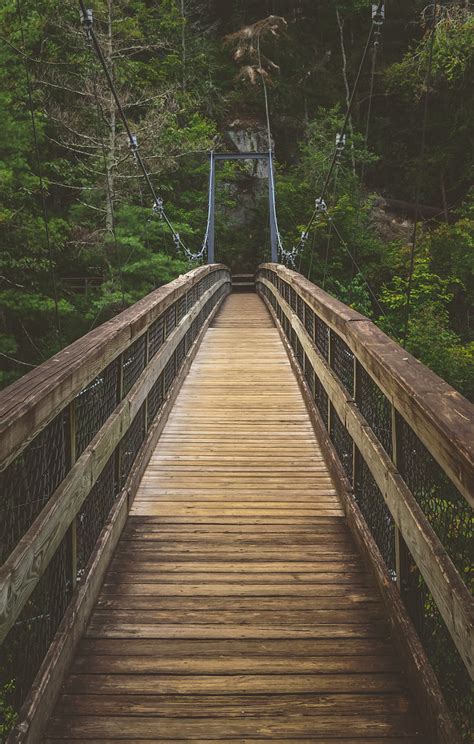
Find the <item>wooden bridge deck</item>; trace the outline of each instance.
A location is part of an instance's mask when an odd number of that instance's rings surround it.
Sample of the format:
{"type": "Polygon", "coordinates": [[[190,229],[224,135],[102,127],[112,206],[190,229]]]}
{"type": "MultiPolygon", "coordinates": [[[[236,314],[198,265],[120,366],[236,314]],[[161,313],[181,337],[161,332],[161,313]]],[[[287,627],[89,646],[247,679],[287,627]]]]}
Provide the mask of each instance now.
{"type": "Polygon", "coordinates": [[[261,300],[255,295],[231,294],[207,333],[147,469],[94,612],[49,725],[47,741],[177,741],[304,742],[342,744],[395,742],[406,744],[423,741],[390,641],[377,592],[354,546],[283,345],[261,300]]]}

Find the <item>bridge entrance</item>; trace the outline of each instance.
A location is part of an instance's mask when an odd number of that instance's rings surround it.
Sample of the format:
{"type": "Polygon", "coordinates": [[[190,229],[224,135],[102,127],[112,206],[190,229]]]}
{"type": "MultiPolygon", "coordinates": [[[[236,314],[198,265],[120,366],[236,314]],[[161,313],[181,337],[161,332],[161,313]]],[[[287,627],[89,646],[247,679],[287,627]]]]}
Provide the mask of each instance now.
{"type": "Polygon", "coordinates": [[[236,160],[266,160],[268,164],[268,187],[271,261],[276,263],[278,259],[278,237],[275,198],[275,192],[273,166],[273,155],[271,149],[267,152],[249,152],[227,153],[216,153],[211,150],[210,157],[209,204],[208,211],[208,226],[207,239],[208,263],[212,264],[215,260],[215,171],[217,161],[236,160]]]}

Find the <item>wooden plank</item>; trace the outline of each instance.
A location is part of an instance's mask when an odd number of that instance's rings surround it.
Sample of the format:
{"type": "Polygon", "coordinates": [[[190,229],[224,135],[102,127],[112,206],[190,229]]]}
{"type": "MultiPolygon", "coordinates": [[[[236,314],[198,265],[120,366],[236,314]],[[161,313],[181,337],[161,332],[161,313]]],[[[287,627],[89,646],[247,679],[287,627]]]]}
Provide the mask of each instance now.
{"type": "Polygon", "coordinates": [[[127,526],[112,561],[99,598],[46,735],[50,741],[112,740],[277,741],[348,741],[423,741],[404,689],[404,679],[393,651],[381,603],[348,533],[340,500],[325,464],[283,348],[262,302],[255,296],[230,296],[208,331],[141,481],[127,526]]]}

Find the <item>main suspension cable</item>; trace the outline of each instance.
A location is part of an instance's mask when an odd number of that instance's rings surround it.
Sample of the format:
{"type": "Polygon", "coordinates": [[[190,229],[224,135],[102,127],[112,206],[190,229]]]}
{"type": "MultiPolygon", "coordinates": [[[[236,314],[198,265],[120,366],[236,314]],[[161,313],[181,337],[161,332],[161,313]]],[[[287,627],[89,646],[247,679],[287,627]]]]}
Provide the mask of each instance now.
{"type": "MultiPolygon", "coordinates": [[[[339,135],[340,141],[345,141],[346,133],[355,100],[355,97],[369,51],[371,42],[376,29],[384,12],[384,0],[379,0],[377,6],[373,9],[371,26],[357,73],[341,130],[339,135]]],[[[309,233],[318,215],[322,212],[328,211],[325,202],[325,197],[335,168],[338,160],[338,143],[336,139],[336,145],[334,149],[330,164],[320,195],[316,200],[313,212],[306,226],[301,235],[300,240],[295,249],[298,252],[304,245],[309,233]]]]}
{"type": "Polygon", "coordinates": [[[86,8],[84,0],[79,0],[82,22],[85,34],[96,54],[106,78],[109,87],[115,102],[116,107],[128,137],[130,151],[137,165],[140,169],[153,199],[153,210],[166,224],[172,233],[173,239],[177,248],[181,247],[185,251],[187,251],[186,247],[166,214],[163,204],[163,200],[156,192],[141,155],[136,135],[133,134],[121,103],[112,75],[110,71],[104,54],[94,29],[93,15],[91,10],[86,8]]]}

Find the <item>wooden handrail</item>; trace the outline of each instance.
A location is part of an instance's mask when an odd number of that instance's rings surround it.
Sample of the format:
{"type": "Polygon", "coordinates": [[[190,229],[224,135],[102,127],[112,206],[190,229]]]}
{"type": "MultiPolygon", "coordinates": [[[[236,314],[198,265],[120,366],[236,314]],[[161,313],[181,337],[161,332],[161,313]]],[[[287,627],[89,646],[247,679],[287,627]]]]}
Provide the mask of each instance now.
{"type": "Polygon", "coordinates": [[[391,403],[401,414],[455,484],[462,482],[464,496],[472,503],[472,494],[465,490],[472,481],[472,434],[474,418],[474,407],[448,385],[392,341],[363,316],[337,301],[293,271],[277,264],[263,264],[257,273],[257,287],[264,286],[289,323],[327,395],[332,407],[369,469],[391,514],[397,529],[407,546],[433,596],[442,617],[471,677],[474,673],[473,629],[474,625],[474,602],[464,582],[426,516],[389,456],[332,367],[330,353],[328,362],[320,352],[297,313],[281,294],[279,288],[264,274],[271,272],[288,284],[316,315],[346,343],[357,361],[365,368],[391,403]],[[444,397],[444,402],[436,411],[429,396],[427,401],[421,397],[427,384],[421,379],[425,373],[444,397]],[[459,456],[447,458],[445,452],[457,445],[459,440],[464,445],[459,456]],[[436,435],[442,421],[449,428],[443,435],[442,446],[437,444],[436,435]],[[454,400],[455,411],[451,416],[447,415],[449,400],[454,400]],[[455,422],[462,426],[461,432],[454,430],[455,422]],[[410,392],[415,398],[409,407],[410,392]],[[453,463],[458,465],[454,474],[453,463]]]}
{"type": "Polygon", "coordinates": [[[362,365],[396,409],[406,420],[434,458],[470,504],[474,507],[474,407],[459,393],[384,333],[371,321],[322,290],[297,273],[279,264],[265,263],[258,269],[269,269],[289,283],[323,321],[342,338],[362,365]]]}
{"type": "MultiPolygon", "coordinates": [[[[21,412],[23,417],[33,416],[36,432],[41,430],[56,413],[64,408],[114,358],[145,333],[155,319],[206,275],[217,270],[225,270],[226,276],[218,278],[193,304],[156,353],[148,362],[128,393],[118,404],[68,472],[0,569],[0,643],[2,642],[28,600],[99,476],[143,405],[152,388],[176,350],[205,306],[224,285],[230,283],[230,272],[222,264],[200,268],[162,288],[125,312],[92,334],[95,345],[87,338],[85,357],[81,365],[78,357],[83,339],[72,345],[74,354],[66,354],[68,349],[54,357],[64,364],[59,379],[44,374],[54,369],[51,360],[32,373],[15,384],[15,389],[29,390],[29,383],[37,382],[34,395],[29,396],[21,412]],[[38,390],[44,390],[48,403],[41,406],[38,390]],[[127,321],[132,330],[127,333],[127,321]]],[[[15,426],[15,420],[11,412],[6,430],[10,432],[8,458],[24,449],[18,438],[22,429],[15,426]]],[[[9,387],[3,397],[4,402],[8,399],[9,387]]]]}
{"type": "Polygon", "coordinates": [[[28,444],[54,417],[64,407],[117,356],[146,331],[156,318],[178,298],[188,291],[207,274],[228,268],[221,264],[212,264],[195,269],[151,293],[126,310],[76,341],[5,389],[0,394],[0,470],[4,470],[28,444]]]}

